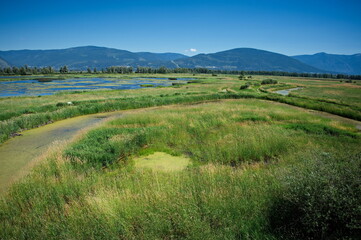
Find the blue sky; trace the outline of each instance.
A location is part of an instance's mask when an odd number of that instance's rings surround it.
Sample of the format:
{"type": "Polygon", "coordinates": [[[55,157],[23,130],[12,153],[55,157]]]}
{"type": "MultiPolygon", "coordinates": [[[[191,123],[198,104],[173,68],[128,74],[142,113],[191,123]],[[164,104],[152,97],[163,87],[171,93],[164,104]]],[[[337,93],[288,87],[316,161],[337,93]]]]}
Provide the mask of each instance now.
{"type": "Polygon", "coordinates": [[[142,0],[116,1],[103,0],[99,1],[71,1],[67,0],[57,1],[26,1],[8,0],[1,3],[0,12],[0,50],[35,49],[55,49],[89,45],[109,47],[134,51],[169,52],[177,52],[189,55],[214,52],[241,47],[249,47],[272,51],[288,55],[307,54],[322,52],[341,54],[361,53],[361,0],[331,0],[325,1],[297,0],[242,0],[204,1],[200,0],[166,1],[159,0],[149,1],[142,0]]]}

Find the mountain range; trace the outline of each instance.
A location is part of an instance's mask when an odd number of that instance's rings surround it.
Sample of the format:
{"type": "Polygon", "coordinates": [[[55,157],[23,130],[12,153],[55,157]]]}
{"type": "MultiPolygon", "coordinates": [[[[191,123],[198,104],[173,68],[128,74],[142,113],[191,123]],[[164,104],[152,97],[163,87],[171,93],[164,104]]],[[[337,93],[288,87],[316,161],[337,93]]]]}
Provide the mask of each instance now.
{"type": "Polygon", "coordinates": [[[35,67],[42,67],[51,66],[57,68],[67,65],[69,69],[74,69],[99,68],[99,69],[111,66],[141,66],[158,67],[163,65],[168,62],[177,58],[186,57],[185,55],[173,53],[149,53],[145,52],[135,53],[129,51],[110,48],[90,46],[78,47],[65,49],[49,50],[22,50],[0,51],[0,56],[13,66],[22,66],[26,65],[35,67]]]}
{"type": "Polygon", "coordinates": [[[173,60],[180,67],[188,68],[201,67],[214,69],[235,70],[242,70],[249,71],[247,70],[262,71],[274,71],[297,72],[324,72],[321,70],[310,66],[288,56],[267,51],[249,48],[238,48],[230,50],[208,54],[199,54],[192,57],[173,60]]]}
{"type": "Polygon", "coordinates": [[[354,75],[361,75],[361,54],[347,55],[342,55],[322,53],[318,53],[313,55],[302,55],[294,56],[292,57],[304,63],[323,70],[354,75]]]}
{"type": "Polygon", "coordinates": [[[77,70],[83,70],[89,68],[105,68],[111,66],[130,66],[134,67],[141,66],[156,68],[162,66],[170,68],[194,68],[199,67],[212,69],[231,70],[275,71],[296,72],[321,73],[329,72],[334,73],[361,74],[361,54],[349,55],[338,55],[322,53],[311,55],[301,55],[292,57],[276,53],[262,50],[249,48],[239,48],[208,54],[200,54],[190,57],[177,53],[162,53],[140,52],[133,52],[111,48],[91,46],[84,46],[65,49],[47,50],[20,50],[0,51],[0,67],[15,66],[22,66],[27,65],[33,67],[42,67],[51,66],[57,69],[65,65],[70,69],[77,70]]]}

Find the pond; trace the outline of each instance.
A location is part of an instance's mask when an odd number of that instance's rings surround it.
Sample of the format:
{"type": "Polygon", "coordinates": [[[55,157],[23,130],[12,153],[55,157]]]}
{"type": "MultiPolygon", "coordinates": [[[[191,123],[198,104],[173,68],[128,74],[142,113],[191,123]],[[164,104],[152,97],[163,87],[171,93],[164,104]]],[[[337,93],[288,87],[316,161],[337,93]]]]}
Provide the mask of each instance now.
{"type": "Polygon", "coordinates": [[[293,91],[297,90],[302,89],[302,87],[299,87],[295,88],[287,89],[275,91],[275,93],[279,94],[284,95],[284,96],[289,95],[290,92],[293,91]]]}
{"type": "Polygon", "coordinates": [[[147,87],[152,84],[154,87],[161,86],[171,86],[175,82],[185,82],[193,79],[187,78],[179,78],[175,81],[172,81],[167,78],[134,78],[128,79],[106,78],[68,78],[70,79],[58,80],[40,81],[36,79],[26,80],[17,80],[0,82],[0,97],[27,96],[33,96],[52,95],[60,91],[77,91],[100,90],[110,90],[131,89],[135,89],[147,87]]]}

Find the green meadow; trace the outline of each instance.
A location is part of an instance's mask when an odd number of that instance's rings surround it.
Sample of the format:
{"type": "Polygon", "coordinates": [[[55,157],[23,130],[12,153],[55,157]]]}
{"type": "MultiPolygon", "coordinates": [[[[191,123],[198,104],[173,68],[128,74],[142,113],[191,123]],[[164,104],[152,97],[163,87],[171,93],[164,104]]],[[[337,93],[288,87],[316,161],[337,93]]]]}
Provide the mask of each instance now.
{"type": "Polygon", "coordinates": [[[79,133],[71,140],[52,147],[33,168],[31,172],[13,184],[0,198],[0,239],[358,239],[361,233],[361,133],[361,83],[336,80],[269,76],[251,76],[241,80],[235,75],[177,74],[169,75],[158,74],[151,77],[188,77],[196,79],[185,84],[166,87],[145,86],[136,90],[86,91],[64,92],[49,96],[0,98],[0,141],[5,146],[8,140],[23,131],[68,118],[103,112],[121,111],[122,115],[105,120],[99,125],[79,133]],[[303,87],[287,96],[281,96],[273,91],[296,87],[303,87]],[[261,84],[266,79],[272,79],[269,84],[261,84]]]}

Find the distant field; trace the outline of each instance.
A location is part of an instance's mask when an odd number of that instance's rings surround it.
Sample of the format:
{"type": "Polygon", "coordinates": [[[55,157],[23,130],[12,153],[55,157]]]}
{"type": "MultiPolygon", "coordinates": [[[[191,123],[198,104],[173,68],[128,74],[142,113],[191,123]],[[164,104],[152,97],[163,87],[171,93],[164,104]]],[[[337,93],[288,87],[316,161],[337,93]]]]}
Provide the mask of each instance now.
{"type": "Polygon", "coordinates": [[[10,187],[0,200],[0,239],[342,239],[358,239],[360,226],[358,220],[360,215],[361,139],[361,91],[359,83],[348,83],[332,80],[267,76],[248,76],[241,81],[237,75],[176,74],[168,75],[159,74],[155,77],[190,77],[196,79],[184,85],[156,88],[150,87],[134,90],[114,90],[59,93],[51,96],[6,98],[0,99],[0,117],[1,143],[23,130],[63,119],[93,113],[123,110],[121,116],[106,121],[94,129],[80,133],[72,141],[60,146],[54,146],[31,173],[10,187]],[[278,89],[298,87],[303,87],[285,97],[272,92],[278,89]]]}
{"type": "Polygon", "coordinates": [[[300,86],[304,86],[305,88],[299,91],[292,93],[292,95],[297,96],[304,96],[319,99],[334,100],[335,102],[339,102],[345,104],[353,105],[361,107],[361,81],[352,81],[352,83],[348,83],[343,80],[333,80],[333,81],[322,79],[324,80],[316,79],[300,79],[296,78],[287,80],[281,78],[280,80],[291,84],[295,84],[300,86]]]}

